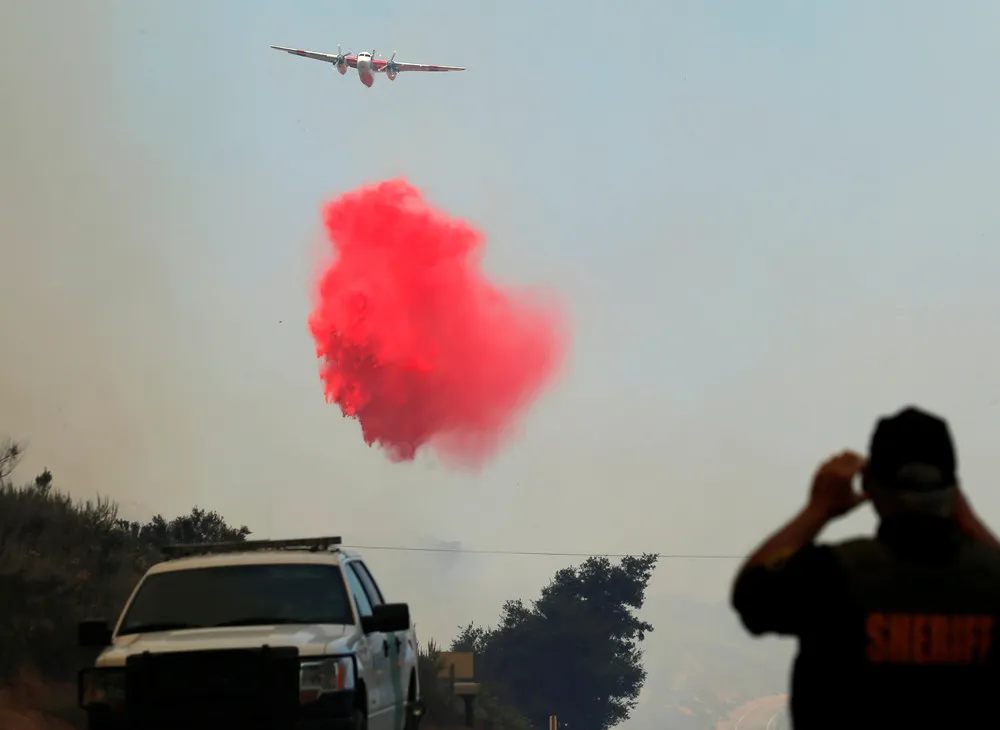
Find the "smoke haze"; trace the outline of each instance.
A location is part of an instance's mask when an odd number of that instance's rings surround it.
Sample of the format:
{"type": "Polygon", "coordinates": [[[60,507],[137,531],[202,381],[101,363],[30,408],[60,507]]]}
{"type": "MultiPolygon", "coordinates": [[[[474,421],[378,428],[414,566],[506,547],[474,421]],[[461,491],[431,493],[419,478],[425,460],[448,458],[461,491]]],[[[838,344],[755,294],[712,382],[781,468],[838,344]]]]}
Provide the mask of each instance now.
{"type": "MultiPolygon", "coordinates": [[[[451,0],[408,5],[295,3],[14,0],[0,4],[0,343],[0,431],[29,441],[23,479],[46,466],[78,497],[109,494],[136,516],[187,511],[195,502],[251,527],[259,537],[335,533],[350,543],[388,546],[450,540],[475,549],[742,554],[802,504],[809,477],[819,460],[844,447],[864,448],[874,417],[913,401],[950,418],[970,498],[987,520],[1000,525],[1000,494],[992,489],[1000,359],[996,336],[1000,166],[1000,106],[992,93],[999,6],[977,0],[957,8],[923,0],[902,7],[864,2],[743,9],[741,4],[635,2],[626,13],[610,4],[512,1],[499,10],[451,0]],[[359,428],[321,401],[307,321],[314,252],[293,242],[320,240],[316,206],[338,191],[403,174],[450,214],[467,219],[491,238],[483,268],[505,281],[549,284],[569,299],[575,339],[565,378],[541,399],[508,449],[477,478],[450,474],[429,457],[394,465],[361,443],[359,428]],[[373,47],[400,60],[469,66],[465,73],[378,79],[372,90],[315,62],[268,50],[270,43],[331,50],[338,42],[353,50],[373,47]]],[[[531,595],[571,558],[371,551],[369,559],[391,596],[411,601],[423,638],[450,638],[461,623],[494,620],[504,599],[531,595]]],[[[642,618],[669,621],[671,594],[724,601],[734,559],[661,560],[642,618]]],[[[657,664],[673,658],[666,630],[647,641],[649,699],[656,702],[657,664]]],[[[873,526],[867,509],[829,531],[833,537],[873,526]]]]}
{"type": "Polygon", "coordinates": [[[174,169],[134,141],[114,112],[121,95],[115,84],[116,54],[107,34],[117,21],[111,3],[42,2],[6,3],[0,9],[0,84],[6,99],[0,121],[0,273],[0,324],[4,355],[0,360],[0,408],[3,429],[29,443],[26,468],[45,466],[82,493],[101,491],[126,498],[137,483],[147,495],[186,489],[178,483],[178,473],[200,460],[198,399],[188,382],[195,340],[191,335],[191,312],[180,302],[177,262],[186,256],[196,259],[197,241],[185,240],[183,226],[190,193],[174,169]]]}

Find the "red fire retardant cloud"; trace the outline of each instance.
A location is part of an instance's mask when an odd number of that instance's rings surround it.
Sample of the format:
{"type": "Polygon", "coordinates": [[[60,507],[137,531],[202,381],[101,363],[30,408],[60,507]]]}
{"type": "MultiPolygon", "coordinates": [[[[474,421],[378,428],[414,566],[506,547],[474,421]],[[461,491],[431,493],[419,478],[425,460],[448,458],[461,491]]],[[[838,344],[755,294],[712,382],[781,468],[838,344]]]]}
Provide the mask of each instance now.
{"type": "Polygon", "coordinates": [[[351,192],[326,205],[323,214],[327,236],[335,253],[334,259],[319,276],[318,297],[308,325],[316,343],[327,402],[337,403],[345,416],[358,419],[366,444],[379,444],[393,461],[412,460],[421,446],[431,446],[446,462],[479,468],[498,451],[506,433],[561,369],[568,343],[568,331],[560,309],[538,297],[499,288],[478,269],[485,237],[470,225],[432,209],[415,188],[399,178],[351,192]]]}

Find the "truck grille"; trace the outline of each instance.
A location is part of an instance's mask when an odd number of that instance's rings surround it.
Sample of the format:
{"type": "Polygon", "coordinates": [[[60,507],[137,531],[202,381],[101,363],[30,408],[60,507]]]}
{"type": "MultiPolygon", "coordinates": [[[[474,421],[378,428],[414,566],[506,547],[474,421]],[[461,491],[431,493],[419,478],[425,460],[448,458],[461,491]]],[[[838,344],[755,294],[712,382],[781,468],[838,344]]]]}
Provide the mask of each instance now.
{"type": "Polygon", "coordinates": [[[222,650],[168,653],[145,653],[129,657],[126,666],[126,707],[130,726],[150,730],[220,730],[238,727],[247,730],[281,730],[292,727],[298,711],[299,697],[299,665],[297,649],[261,647],[256,649],[222,650]]]}

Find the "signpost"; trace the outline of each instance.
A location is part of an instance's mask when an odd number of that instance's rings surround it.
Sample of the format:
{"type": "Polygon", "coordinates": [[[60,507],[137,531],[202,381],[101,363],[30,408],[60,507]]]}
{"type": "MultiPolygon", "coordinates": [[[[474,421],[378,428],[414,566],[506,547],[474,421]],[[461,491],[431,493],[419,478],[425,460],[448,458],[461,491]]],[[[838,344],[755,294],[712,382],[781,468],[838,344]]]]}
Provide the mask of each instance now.
{"type": "Polygon", "coordinates": [[[473,705],[475,698],[480,693],[480,684],[474,681],[474,656],[472,652],[440,652],[439,657],[439,677],[443,677],[449,680],[450,691],[452,695],[461,697],[465,705],[465,725],[471,729],[474,725],[474,718],[473,705]]]}

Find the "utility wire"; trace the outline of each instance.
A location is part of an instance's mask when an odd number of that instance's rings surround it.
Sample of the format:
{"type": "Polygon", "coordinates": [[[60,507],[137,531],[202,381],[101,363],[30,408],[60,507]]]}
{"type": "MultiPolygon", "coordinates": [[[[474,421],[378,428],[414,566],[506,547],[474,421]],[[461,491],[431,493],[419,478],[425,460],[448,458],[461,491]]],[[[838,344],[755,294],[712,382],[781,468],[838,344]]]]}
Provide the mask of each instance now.
{"type": "MultiPolygon", "coordinates": [[[[458,548],[446,548],[382,545],[343,545],[344,548],[351,549],[376,551],[445,553],[518,556],[579,557],[583,558],[594,557],[621,558],[641,555],[641,551],[634,553],[601,553],[511,550],[472,549],[458,548]]],[[[722,554],[693,554],[671,553],[657,553],[656,557],[664,559],[694,559],[735,560],[744,559],[746,555],[722,554]]]]}

